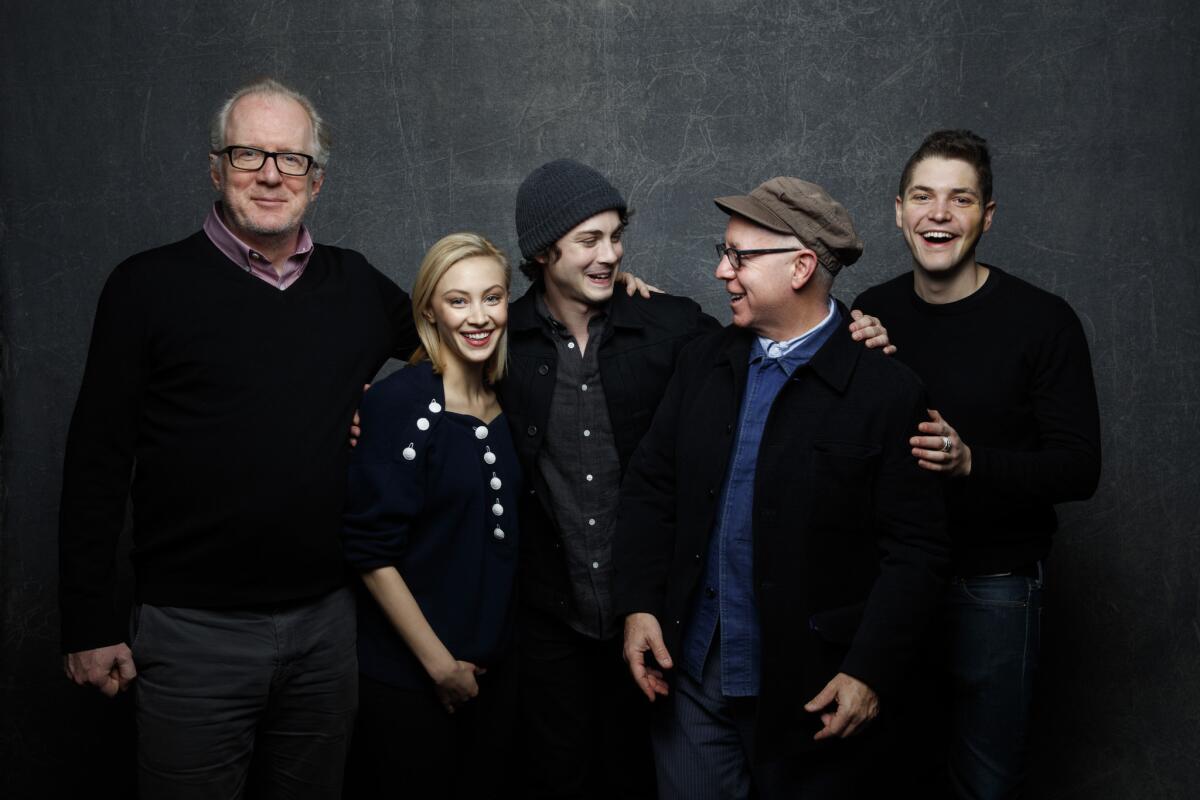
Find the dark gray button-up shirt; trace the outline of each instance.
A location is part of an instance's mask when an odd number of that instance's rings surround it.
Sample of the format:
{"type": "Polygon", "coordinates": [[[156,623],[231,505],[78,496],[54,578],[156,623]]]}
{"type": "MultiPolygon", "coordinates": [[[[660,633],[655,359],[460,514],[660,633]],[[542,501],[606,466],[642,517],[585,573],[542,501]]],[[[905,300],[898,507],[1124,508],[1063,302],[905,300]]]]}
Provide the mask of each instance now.
{"type": "Polygon", "coordinates": [[[558,354],[555,387],[543,445],[536,462],[546,487],[542,502],[561,536],[575,605],[568,621],[572,628],[592,638],[607,638],[615,633],[611,593],[612,571],[611,555],[620,480],[620,464],[600,376],[598,350],[611,329],[609,314],[601,313],[590,319],[588,344],[583,354],[571,333],[551,315],[541,294],[536,299],[535,308],[558,354]]]}

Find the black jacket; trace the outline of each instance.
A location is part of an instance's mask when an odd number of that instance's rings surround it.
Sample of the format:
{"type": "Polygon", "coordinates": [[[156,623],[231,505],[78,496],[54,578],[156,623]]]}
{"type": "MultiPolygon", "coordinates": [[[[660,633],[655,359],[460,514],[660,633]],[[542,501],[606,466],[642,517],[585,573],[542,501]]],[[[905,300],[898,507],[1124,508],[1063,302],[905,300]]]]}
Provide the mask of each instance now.
{"type": "MultiPolygon", "coordinates": [[[[522,601],[565,620],[570,613],[571,591],[560,537],[538,494],[545,486],[537,467],[537,456],[545,435],[554,390],[557,356],[554,343],[547,336],[535,310],[535,297],[542,285],[536,284],[510,306],[508,328],[509,364],[507,376],[497,386],[501,404],[509,423],[526,483],[519,507],[522,532],[520,546],[518,591],[522,601]]],[[[599,362],[602,382],[622,471],[648,428],[673,371],[676,359],[685,344],[702,333],[720,327],[690,299],[655,293],[650,299],[628,297],[622,287],[617,287],[609,306],[612,331],[600,345],[599,362]]]]}
{"type": "MultiPolygon", "coordinates": [[[[755,591],[762,631],[762,670],[756,759],[771,759],[791,750],[811,749],[820,720],[802,708],[839,670],[863,681],[881,696],[881,712],[912,662],[942,586],[948,551],[939,481],[918,467],[906,441],[925,417],[926,397],[920,381],[904,366],[839,334],[832,335],[807,365],[798,369],[777,396],[768,418],[757,463],[753,515],[755,591]]],[[[625,473],[614,550],[616,613],[651,612],[660,620],[668,650],[677,663],[692,596],[704,574],[709,539],[739,415],[753,333],[730,327],[692,343],[682,354],[655,420],[625,473]]]]}

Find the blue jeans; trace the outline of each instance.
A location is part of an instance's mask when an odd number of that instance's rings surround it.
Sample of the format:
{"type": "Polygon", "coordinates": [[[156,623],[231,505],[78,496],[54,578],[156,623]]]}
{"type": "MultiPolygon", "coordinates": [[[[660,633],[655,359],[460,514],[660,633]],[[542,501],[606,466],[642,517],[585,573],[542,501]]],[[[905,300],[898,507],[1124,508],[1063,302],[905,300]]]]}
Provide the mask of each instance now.
{"type": "Polygon", "coordinates": [[[1042,585],[1040,577],[1010,575],[987,577],[953,578],[945,596],[944,607],[953,702],[949,764],[953,796],[975,800],[1018,797],[1025,777],[1026,749],[1034,679],[1039,659],[1042,585]]]}

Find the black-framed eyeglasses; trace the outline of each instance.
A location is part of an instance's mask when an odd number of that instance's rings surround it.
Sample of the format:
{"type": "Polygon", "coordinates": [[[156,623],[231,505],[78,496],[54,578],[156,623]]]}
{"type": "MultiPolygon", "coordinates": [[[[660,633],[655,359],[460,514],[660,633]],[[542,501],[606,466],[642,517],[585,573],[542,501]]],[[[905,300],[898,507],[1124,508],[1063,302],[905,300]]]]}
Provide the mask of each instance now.
{"type": "Polygon", "coordinates": [[[719,259],[727,257],[732,268],[736,271],[742,268],[742,258],[750,256],[799,251],[804,248],[783,248],[749,249],[740,250],[722,243],[716,243],[715,249],[719,259]]]}
{"type": "Polygon", "coordinates": [[[277,170],[281,174],[291,176],[305,176],[315,164],[315,159],[308,154],[293,152],[273,152],[246,146],[231,145],[220,150],[212,151],[212,155],[226,155],[232,167],[245,171],[258,171],[264,166],[268,157],[273,159],[277,170]]]}

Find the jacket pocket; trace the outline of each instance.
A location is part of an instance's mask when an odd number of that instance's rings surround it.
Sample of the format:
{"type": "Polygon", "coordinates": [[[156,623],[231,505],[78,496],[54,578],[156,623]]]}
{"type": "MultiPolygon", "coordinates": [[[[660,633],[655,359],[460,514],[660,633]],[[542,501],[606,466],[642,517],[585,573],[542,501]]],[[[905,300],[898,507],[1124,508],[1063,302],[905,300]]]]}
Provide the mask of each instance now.
{"type": "Polygon", "coordinates": [[[816,612],[809,619],[809,629],[823,640],[830,643],[848,646],[852,644],[855,635],[860,624],[865,607],[865,602],[852,605],[816,612]]]}
{"type": "Polygon", "coordinates": [[[823,526],[856,529],[864,528],[872,516],[872,499],[874,478],[882,450],[880,446],[845,442],[832,442],[826,441],[813,444],[813,519],[823,526]]]}

